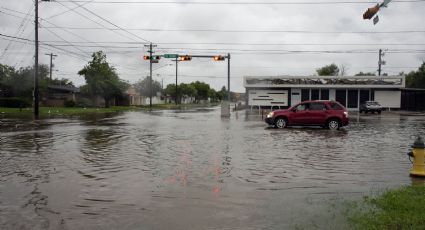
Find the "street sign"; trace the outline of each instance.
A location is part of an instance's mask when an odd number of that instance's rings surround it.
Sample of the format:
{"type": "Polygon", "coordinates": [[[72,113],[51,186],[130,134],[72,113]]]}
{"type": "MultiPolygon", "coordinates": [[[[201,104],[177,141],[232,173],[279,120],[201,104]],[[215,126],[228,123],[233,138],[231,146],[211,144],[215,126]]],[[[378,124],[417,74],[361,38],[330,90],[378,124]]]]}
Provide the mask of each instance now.
{"type": "Polygon", "coordinates": [[[178,54],[164,54],[163,57],[166,58],[178,58],[178,54]]]}
{"type": "Polygon", "coordinates": [[[378,14],[373,20],[374,25],[376,25],[379,21],[379,19],[378,14]]]}

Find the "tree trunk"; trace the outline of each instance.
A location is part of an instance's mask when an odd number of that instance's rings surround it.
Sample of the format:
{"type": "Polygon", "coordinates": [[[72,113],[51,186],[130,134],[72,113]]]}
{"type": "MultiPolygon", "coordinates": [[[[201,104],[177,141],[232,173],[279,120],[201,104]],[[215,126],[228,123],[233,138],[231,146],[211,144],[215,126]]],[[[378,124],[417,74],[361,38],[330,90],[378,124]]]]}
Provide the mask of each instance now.
{"type": "Polygon", "coordinates": [[[110,102],[109,98],[104,98],[105,102],[105,108],[109,108],[110,106],[110,102]]]}

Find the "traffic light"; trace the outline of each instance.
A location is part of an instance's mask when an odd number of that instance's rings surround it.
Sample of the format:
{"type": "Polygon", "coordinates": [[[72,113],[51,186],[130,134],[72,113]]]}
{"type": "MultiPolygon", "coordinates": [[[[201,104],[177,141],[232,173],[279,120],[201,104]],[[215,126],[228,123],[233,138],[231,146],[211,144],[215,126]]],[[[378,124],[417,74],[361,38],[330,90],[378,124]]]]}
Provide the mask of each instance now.
{"type": "Polygon", "coordinates": [[[368,8],[366,12],[363,15],[363,19],[369,19],[369,20],[379,11],[380,7],[380,6],[378,3],[377,5],[371,8],[368,8]]]}
{"type": "MultiPolygon", "coordinates": [[[[152,56],[152,61],[153,60],[158,60],[162,57],[157,55],[156,56],[152,56]]],[[[150,60],[151,58],[150,56],[146,55],[142,57],[144,58],[142,59],[146,60],[150,60]]]]}
{"type": "Polygon", "coordinates": [[[180,56],[180,61],[189,61],[193,58],[190,56],[186,55],[184,56],[180,56]]]}
{"type": "Polygon", "coordinates": [[[219,56],[215,56],[213,57],[214,61],[224,61],[225,59],[225,57],[220,55],[219,56]]]}

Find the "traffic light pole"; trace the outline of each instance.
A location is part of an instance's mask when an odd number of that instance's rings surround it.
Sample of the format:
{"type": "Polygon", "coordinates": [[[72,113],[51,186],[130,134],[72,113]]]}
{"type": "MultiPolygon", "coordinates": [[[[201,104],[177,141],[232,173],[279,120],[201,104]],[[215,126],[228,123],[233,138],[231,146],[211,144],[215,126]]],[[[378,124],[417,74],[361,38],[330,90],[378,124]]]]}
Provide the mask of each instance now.
{"type": "Polygon", "coordinates": [[[175,89],[176,93],[175,98],[175,103],[177,106],[178,102],[178,58],[177,56],[175,60],[176,64],[176,80],[175,89]]]}

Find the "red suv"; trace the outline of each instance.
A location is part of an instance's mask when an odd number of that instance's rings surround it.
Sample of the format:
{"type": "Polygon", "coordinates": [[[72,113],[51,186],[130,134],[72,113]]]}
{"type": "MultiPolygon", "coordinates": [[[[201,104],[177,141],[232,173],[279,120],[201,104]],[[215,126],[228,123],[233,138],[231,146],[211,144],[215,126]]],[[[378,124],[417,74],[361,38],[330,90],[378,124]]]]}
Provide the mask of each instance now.
{"type": "Polygon", "coordinates": [[[305,101],[298,104],[286,110],[278,110],[270,112],[266,117],[265,122],[278,128],[284,128],[287,126],[320,126],[334,130],[336,130],[343,126],[347,126],[349,122],[348,117],[348,113],[345,107],[339,103],[335,101],[325,101],[317,100],[315,101],[305,101]]]}

